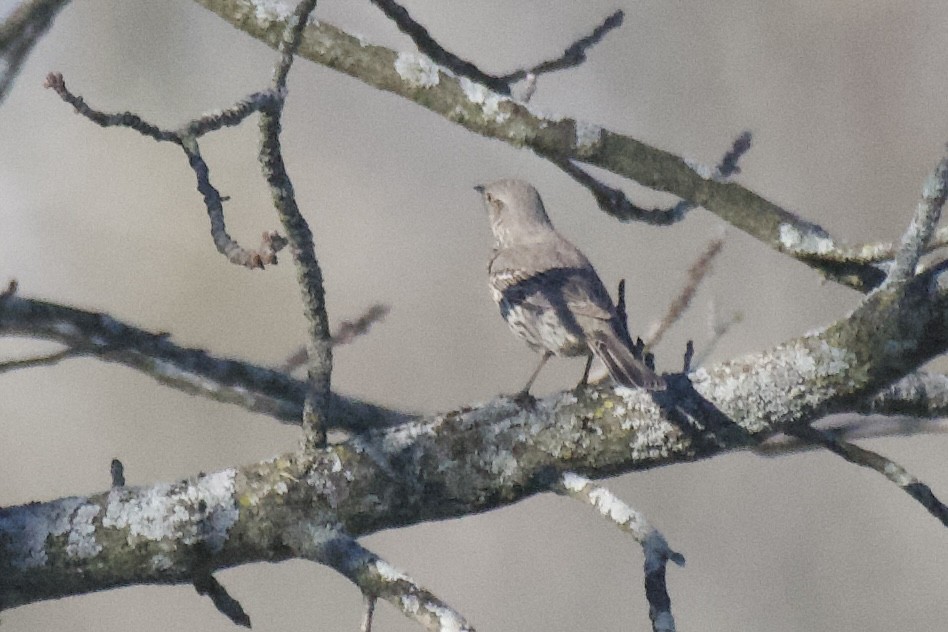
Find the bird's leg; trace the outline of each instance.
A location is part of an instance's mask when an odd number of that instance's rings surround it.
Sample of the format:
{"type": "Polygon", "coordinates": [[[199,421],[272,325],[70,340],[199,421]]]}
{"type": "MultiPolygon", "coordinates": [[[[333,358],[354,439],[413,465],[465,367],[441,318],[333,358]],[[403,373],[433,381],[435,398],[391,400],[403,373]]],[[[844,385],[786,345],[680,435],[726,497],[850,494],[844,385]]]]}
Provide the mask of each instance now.
{"type": "Polygon", "coordinates": [[[584,388],[588,383],[588,379],[594,355],[589,352],[582,377],[576,388],[578,390],[584,388]]]}
{"type": "Polygon", "coordinates": [[[531,375],[523,389],[517,394],[516,399],[530,399],[531,397],[529,391],[539,373],[549,359],[554,354],[549,351],[545,351],[537,367],[531,375]]]}

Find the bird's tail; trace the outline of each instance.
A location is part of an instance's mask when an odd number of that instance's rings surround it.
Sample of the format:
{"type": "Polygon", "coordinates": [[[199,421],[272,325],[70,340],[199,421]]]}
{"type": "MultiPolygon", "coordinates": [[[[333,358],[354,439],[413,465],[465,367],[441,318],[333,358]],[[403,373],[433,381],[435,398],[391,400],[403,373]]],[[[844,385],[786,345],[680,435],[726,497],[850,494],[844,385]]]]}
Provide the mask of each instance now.
{"type": "Polygon", "coordinates": [[[626,344],[616,335],[610,335],[606,332],[599,332],[587,337],[588,343],[591,350],[605,365],[613,379],[621,385],[629,387],[638,387],[648,390],[663,390],[667,387],[665,380],[650,369],[640,360],[636,358],[626,344]]]}

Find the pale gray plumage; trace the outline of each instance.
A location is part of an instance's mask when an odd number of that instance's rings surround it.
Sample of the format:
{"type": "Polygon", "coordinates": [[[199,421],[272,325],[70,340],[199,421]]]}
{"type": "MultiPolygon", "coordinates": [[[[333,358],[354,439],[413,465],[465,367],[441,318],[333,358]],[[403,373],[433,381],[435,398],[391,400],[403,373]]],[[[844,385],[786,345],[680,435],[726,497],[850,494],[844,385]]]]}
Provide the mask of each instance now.
{"type": "Polygon", "coordinates": [[[575,356],[594,354],[603,361],[614,380],[623,385],[657,390],[665,387],[665,382],[633,355],[612,300],[592,265],[580,251],[553,228],[537,190],[524,181],[507,179],[474,188],[483,195],[495,241],[488,269],[491,292],[510,328],[533,349],[543,353],[543,358],[522,392],[526,393],[550,355],[575,356]]]}

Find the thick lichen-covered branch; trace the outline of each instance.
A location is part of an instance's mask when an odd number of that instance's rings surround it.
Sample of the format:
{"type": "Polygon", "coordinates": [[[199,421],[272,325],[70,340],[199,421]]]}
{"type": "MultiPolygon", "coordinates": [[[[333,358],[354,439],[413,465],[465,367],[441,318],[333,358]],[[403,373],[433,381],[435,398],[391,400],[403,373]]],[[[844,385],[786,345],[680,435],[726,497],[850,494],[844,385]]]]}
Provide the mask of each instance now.
{"type": "Polygon", "coordinates": [[[470,514],[506,505],[552,488],[567,471],[594,478],[710,456],[726,450],[751,447],[781,431],[846,409],[948,348],[948,273],[941,267],[872,293],[851,315],[822,330],[767,350],[685,375],[669,376],[669,390],[655,395],[636,389],[600,387],[556,394],[525,409],[509,398],[359,434],[347,441],[310,452],[295,452],[249,466],[145,488],[115,488],[102,494],[8,508],[0,511],[0,602],[4,607],[131,584],[192,582],[196,555],[209,570],[264,560],[277,561],[292,556],[286,540],[301,523],[333,524],[354,538],[383,529],[470,514]]]}

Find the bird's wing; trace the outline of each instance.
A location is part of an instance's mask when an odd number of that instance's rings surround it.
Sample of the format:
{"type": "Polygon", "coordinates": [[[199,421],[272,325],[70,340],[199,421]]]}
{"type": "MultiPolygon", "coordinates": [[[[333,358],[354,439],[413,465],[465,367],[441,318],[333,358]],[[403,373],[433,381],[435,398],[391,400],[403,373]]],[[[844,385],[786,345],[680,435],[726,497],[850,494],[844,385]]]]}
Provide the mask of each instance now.
{"type": "Polygon", "coordinates": [[[615,309],[608,293],[589,262],[575,247],[566,242],[567,249],[556,243],[545,247],[510,248],[497,251],[491,261],[489,269],[492,288],[510,302],[527,308],[544,309],[568,309],[572,314],[603,320],[610,320],[615,317],[615,309]]]}

